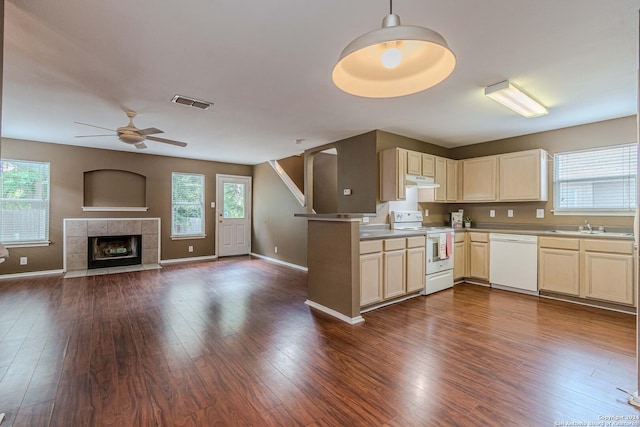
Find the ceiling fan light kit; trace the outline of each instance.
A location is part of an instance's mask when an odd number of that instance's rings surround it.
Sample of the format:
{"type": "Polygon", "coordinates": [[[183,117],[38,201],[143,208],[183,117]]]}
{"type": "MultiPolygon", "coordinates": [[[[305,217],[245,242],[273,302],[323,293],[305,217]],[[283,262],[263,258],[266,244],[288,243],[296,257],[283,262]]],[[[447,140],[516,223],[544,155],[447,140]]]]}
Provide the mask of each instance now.
{"type": "Polygon", "coordinates": [[[443,37],[435,31],[424,27],[401,25],[399,16],[392,13],[392,4],[390,0],[390,14],[383,19],[382,28],[371,31],[355,39],[344,48],[333,70],[332,77],[334,84],[343,91],[353,95],[371,98],[384,98],[404,96],[422,91],[432,87],[446,79],[454,71],[456,59],[454,54],[443,37]]]}
{"type": "Polygon", "coordinates": [[[527,118],[535,117],[548,114],[548,109],[543,105],[521,90],[507,80],[485,87],[485,95],[510,109],[527,118]]]}
{"type": "Polygon", "coordinates": [[[76,136],[76,138],[106,136],[117,136],[120,141],[134,146],[138,149],[144,149],[148,147],[144,144],[144,140],[149,140],[177,146],[182,147],[187,147],[186,143],[179,141],[151,136],[149,135],[164,133],[163,131],[154,127],[142,129],[138,129],[133,123],[133,119],[137,114],[133,111],[127,111],[126,114],[129,118],[129,122],[126,126],[120,127],[115,130],[85,123],[79,122],[74,122],[83,125],[112,131],[117,133],[114,135],[86,135],[76,136]]]}

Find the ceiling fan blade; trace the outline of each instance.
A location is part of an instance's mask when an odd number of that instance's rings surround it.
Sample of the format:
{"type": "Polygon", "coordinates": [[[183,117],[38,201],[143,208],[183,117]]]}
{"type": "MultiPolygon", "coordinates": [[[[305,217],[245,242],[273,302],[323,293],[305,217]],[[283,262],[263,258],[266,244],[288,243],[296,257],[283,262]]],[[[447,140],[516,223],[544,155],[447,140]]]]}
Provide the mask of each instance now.
{"type": "Polygon", "coordinates": [[[162,130],[152,127],[150,128],[149,128],[138,130],[138,132],[142,135],[147,135],[164,133],[162,130]]]}
{"type": "Polygon", "coordinates": [[[144,149],[148,147],[143,143],[145,142],[140,142],[142,143],[135,144],[135,147],[138,149],[144,149]]]}
{"type": "Polygon", "coordinates": [[[99,126],[89,124],[81,122],[76,122],[78,121],[74,122],[74,123],[87,126],[93,127],[101,129],[108,130],[113,132],[117,132],[115,130],[99,126]]]}
{"type": "Polygon", "coordinates": [[[155,137],[151,136],[147,136],[146,139],[154,141],[159,142],[165,143],[181,147],[186,147],[187,145],[186,143],[178,141],[162,138],[155,137]]]}
{"type": "Polygon", "coordinates": [[[79,138],[94,137],[102,137],[109,136],[109,137],[113,136],[117,136],[117,134],[106,134],[102,135],[79,135],[75,136],[75,138],[79,138]]]}

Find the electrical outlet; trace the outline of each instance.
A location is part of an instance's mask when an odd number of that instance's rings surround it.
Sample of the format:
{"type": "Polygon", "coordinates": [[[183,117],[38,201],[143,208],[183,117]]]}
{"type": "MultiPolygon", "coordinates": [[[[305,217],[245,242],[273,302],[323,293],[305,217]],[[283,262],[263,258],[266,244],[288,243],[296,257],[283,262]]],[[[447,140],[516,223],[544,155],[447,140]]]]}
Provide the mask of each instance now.
{"type": "Polygon", "coordinates": [[[428,217],[429,215],[429,211],[430,210],[426,209],[424,211],[424,217],[428,217]]]}
{"type": "Polygon", "coordinates": [[[510,208],[507,212],[507,216],[510,217],[510,218],[514,216],[514,211],[511,209],[510,208]]]}
{"type": "Polygon", "coordinates": [[[274,253],[278,254],[276,253],[278,253],[278,248],[276,245],[274,248],[274,253]]]}
{"type": "Polygon", "coordinates": [[[369,217],[366,216],[362,218],[362,223],[369,223],[369,217]]]}
{"type": "Polygon", "coordinates": [[[493,209],[489,211],[489,216],[492,218],[494,218],[496,214],[495,213],[495,209],[494,211],[493,209]]]}
{"type": "Polygon", "coordinates": [[[536,212],[536,218],[544,218],[544,209],[537,209],[536,212]]]}
{"type": "Polygon", "coordinates": [[[28,262],[28,258],[26,257],[20,257],[20,265],[27,265],[28,262]]]}
{"type": "Polygon", "coordinates": [[[188,246],[188,252],[191,252],[189,253],[193,252],[193,246],[188,246]]]}

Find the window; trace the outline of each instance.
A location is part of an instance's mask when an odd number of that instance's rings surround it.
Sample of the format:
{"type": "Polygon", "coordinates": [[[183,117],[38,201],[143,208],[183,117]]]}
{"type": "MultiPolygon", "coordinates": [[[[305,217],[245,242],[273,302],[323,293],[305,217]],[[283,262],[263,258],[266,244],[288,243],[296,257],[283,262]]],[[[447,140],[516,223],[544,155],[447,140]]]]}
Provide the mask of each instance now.
{"type": "Polygon", "coordinates": [[[554,159],[554,214],[592,214],[597,215],[634,214],[637,204],[637,144],[627,144],[603,148],[555,154],[554,159]]]}
{"type": "Polygon", "coordinates": [[[204,211],[204,175],[181,173],[172,173],[172,236],[176,237],[185,236],[205,236],[204,211]]]}
{"type": "Polygon", "coordinates": [[[50,167],[49,163],[4,159],[1,162],[2,173],[0,177],[0,242],[9,245],[13,244],[48,243],[49,237],[49,217],[50,167]]]}

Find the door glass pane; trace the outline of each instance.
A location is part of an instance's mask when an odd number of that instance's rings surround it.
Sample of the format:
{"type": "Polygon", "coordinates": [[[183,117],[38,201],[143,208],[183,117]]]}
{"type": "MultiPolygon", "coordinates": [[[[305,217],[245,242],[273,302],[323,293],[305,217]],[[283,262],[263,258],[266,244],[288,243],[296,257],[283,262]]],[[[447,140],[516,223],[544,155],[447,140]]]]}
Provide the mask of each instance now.
{"type": "Polygon", "coordinates": [[[224,201],[223,214],[225,219],[240,219],[245,217],[245,184],[241,183],[230,183],[224,182],[224,201]]]}

